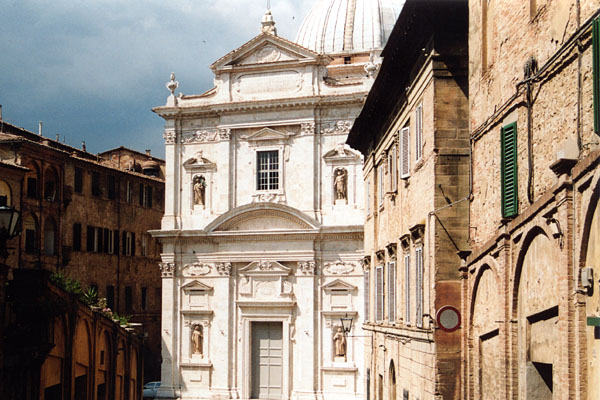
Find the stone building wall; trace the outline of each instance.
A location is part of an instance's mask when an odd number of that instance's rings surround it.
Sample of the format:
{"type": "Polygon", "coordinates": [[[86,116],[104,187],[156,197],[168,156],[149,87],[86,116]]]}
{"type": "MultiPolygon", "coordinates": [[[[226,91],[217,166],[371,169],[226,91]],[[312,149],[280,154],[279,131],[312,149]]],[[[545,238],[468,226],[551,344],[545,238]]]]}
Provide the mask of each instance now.
{"type": "Polygon", "coordinates": [[[598,139],[593,127],[592,18],[597,18],[600,2],[536,1],[518,3],[470,1],[470,22],[469,45],[470,57],[469,96],[471,115],[472,183],[469,230],[472,253],[465,261],[463,272],[463,367],[464,399],[553,398],[591,399],[597,397],[596,359],[593,352],[597,345],[593,327],[586,326],[587,318],[598,315],[595,291],[581,285],[582,268],[589,263],[587,250],[598,247],[593,225],[596,202],[592,200],[598,159],[597,153],[598,139]],[[514,121],[517,133],[517,181],[518,209],[516,214],[504,219],[501,210],[501,129],[514,121]]]}

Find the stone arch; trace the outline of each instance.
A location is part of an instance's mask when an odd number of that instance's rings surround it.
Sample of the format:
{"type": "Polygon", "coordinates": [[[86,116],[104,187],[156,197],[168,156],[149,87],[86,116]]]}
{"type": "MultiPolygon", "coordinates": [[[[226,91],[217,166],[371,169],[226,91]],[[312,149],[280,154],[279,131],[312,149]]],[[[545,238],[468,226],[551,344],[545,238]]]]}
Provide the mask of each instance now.
{"type": "Polygon", "coordinates": [[[44,246],[43,248],[46,255],[57,255],[57,244],[58,234],[57,225],[54,219],[49,216],[44,222],[43,236],[43,240],[44,246]]]}
{"type": "Polygon", "coordinates": [[[50,351],[41,368],[40,377],[40,400],[47,400],[61,399],[64,391],[63,382],[65,381],[64,376],[64,365],[66,350],[66,341],[67,335],[66,328],[66,324],[62,317],[58,317],[53,322],[53,331],[52,333],[54,345],[50,351]]]}
{"type": "Polygon", "coordinates": [[[84,399],[88,397],[90,377],[91,355],[91,340],[90,329],[87,322],[83,319],[80,319],[77,323],[74,339],[73,374],[73,391],[75,399],[84,399]]]}
{"type": "Polygon", "coordinates": [[[33,254],[38,250],[39,246],[39,226],[38,219],[35,214],[29,213],[25,215],[22,221],[22,229],[24,236],[23,246],[26,253],[33,254]]]}
{"type": "Polygon", "coordinates": [[[396,374],[394,362],[395,361],[391,360],[390,361],[388,372],[388,399],[391,400],[396,400],[397,396],[396,391],[396,374]]]}
{"type": "Polygon", "coordinates": [[[503,389],[499,386],[503,379],[497,379],[498,373],[503,373],[501,366],[503,355],[498,321],[502,320],[503,303],[501,293],[501,287],[494,261],[485,259],[484,264],[479,268],[472,291],[470,308],[469,339],[469,364],[473,378],[472,387],[475,397],[481,399],[501,399],[503,389]]]}
{"type": "Polygon", "coordinates": [[[12,191],[10,186],[6,181],[2,180],[0,180],[0,205],[4,204],[8,206],[11,206],[13,202],[12,195],[12,191]]]}
{"type": "Polygon", "coordinates": [[[126,357],[126,347],[125,343],[121,338],[117,342],[116,356],[115,369],[115,399],[122,399],[124,394],[125,381],[126,357]]]}
{"type": "Polygon", "coordinates": [[[36,199],[40,197],[40,168],[37,162],[30,160],[24,166],[30,170],[26,172],[24,180],[25,184],[24,192],[26,197],[36,199]]]}
{"type": "Polygon", "coordinates": [[[110,334],[107,330],[102,330],[98,336],[96,350],[96,375],[95,379],[96,391],[96,400],[108,400],[109,398],[108,394],[109,378],[111,375],[111,360],[112,348],[111,344],[112,342],[110,334]]]}
{"type": "Polygon", "coordinates": [[[45,169],[43,178],[44,182],[44,190],[43,195],[46,200],[51,202],[59,200],[59,174],[57,170],[54,166],[49,166],[45,169]]]}
{"type": "Polygon", "coordinates": [[[525,399],[552,398],[553,388],[556,374],[558,339],[558,271],[556,247],[552,240],[541,227],[536,226],[527,233],[517,259],[512,297],[511,316],[517,323],[513,328],[512,335],[517,338],[512,345],[513,369],[517,373],[518,397],[525,399]]]}

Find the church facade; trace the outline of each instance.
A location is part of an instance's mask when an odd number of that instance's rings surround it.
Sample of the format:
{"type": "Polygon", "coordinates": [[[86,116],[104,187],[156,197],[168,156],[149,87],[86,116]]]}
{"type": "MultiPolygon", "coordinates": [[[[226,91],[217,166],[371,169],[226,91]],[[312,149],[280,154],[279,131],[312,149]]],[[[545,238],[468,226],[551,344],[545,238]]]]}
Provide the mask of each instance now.
{"type": "Polygon", "coordinates": [[[277,36],[273,19],[267,10],[258,36],[211,64],[217,86],[201,95],[174,95],[178,85],[173,74],[167,86],[171,93],[166,104],[153,110],[165,120],[166,170],[165,212],[161,230],[151,232],[163,245],[161,272],[163,281],[162,304],[162,384],[158,396],[185,399],[226,398],[315,399],[364,398],[365,384],[363,351],[365,338],[361,330],[363,303],[363,214],[362,155],[344,144],[348,133],[370,87],[378,66],[378,51],[353,48],[352,41],[335,54],[326,54],[317,48],[311,49],[277,36]],[[340,317],[352,318],[352,330],[346,334],[341,328],[340,317]]]}

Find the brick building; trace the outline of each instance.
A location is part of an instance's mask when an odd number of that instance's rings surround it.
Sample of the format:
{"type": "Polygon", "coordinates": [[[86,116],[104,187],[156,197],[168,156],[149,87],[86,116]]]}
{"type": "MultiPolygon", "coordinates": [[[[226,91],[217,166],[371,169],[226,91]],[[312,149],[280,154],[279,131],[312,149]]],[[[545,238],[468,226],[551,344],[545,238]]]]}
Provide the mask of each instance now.
{"type": "Polygon", "coordinates": [[[107,297],[108,307],[122,315],[132,315],[132,321],[143,323],[146,334],[146,379],[158,379],[160,364],[160,330],[161,282],[157,267],[160,257],[160,245],[146,232],[160,226],[163,210],[164,180],[160,178],[163,161],[128,149],[116,149],[108,152],[106,159],[1,121],[0,130],[0,160],[6,168],[27,169],[21,182],[3,174],[0,180],[0,195],[9,195],[9,202],[22,212],[22,234],[8,243],[12,249],[6,263],[13,268],[41,268],[62,273],[80,282],[83,288],[95,287],[100,297],[107,297]],[[133,158],[132,168],[122,167],[115,160],[133,158]],[[149,169],[142,169],[144,163],[149,169]]]}
{"type": "Polygon", "coordinates": [[[465,260],[462,271],[464,327],[462,333],[464,398],[473,399],[597,399],[600,395],[600,337],[597,325],[600,312],[597,278],[591,278],[590,272],[598,273],[597,259],[600,251],[598,193],[600,189],[600,151],[598,134],[600,90],[598,68],[599,53],[598,20],[600,1],[541,1],[513,2],[493,0],[470,0],[469,5],[469,91],[472,161],[472,199],[470,206],[469,237],[473,251],[465,260]]]}
{"type": "Polygon", "coordinates": [[[467,81],[467,32],[468,10],[466,1],[437,1],[409,0],[405,4],[383,53],[384,62],[365,104],[350,133],[347,143],[365,156],[364,172],[366,203],[364,279],[365,291],[365,322],[362,329],[373,339],[364,341],[369,399],[460,399],[460,331],[447,332],[437,328],[433,318],[443,306],[460,307],[459,258],[456,251],[466,249],[469,181],[469,159],[467,81]]]}

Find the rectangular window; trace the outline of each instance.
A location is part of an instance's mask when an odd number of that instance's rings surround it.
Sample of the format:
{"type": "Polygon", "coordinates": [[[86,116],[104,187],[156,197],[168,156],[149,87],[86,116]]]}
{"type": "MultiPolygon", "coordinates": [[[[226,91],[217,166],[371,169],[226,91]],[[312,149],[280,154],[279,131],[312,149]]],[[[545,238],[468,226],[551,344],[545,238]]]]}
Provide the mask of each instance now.
{"type": "Polygon", "coordinates": [[[103,230],[102,228],[96,227],[94,230],[94,252],[103,252],[103,245],[104,241],[103,230]]]}
{"type": "Polygon", "coordinates": [[[275,190],[279,189],[279,153],[276,149],[275,151],[257,151],[257,190],[275,190]]]}
{"type": "Polygon", "coordinates": [[[593,64],[593,95],[594,131],[598,134],[600,134],[600,19],[596,18],[593,22],[593,37],[592,44],[593,52],[592,50],[593,64]]]}
{"type": "Polygon", "coordinates": [[[364,317],[365,321],[370,321],[370,309],[369,311],[370,305],[370,268],[365,271],[364,276],[364,317]]]}
{"type": "Polygon", "coordinates": [[[132,201],[132,184],[129,180],[126,184],[126,201],[129,205],[132,201]]]}
{"type": "Polygon", "coordinates": [[[88,252],[92,252],[94,251],[95,241],[95,228],[92,226],[87,225],[86,236],[86,251],[88,252]]]}
{"type": "Polygon", "coordinates": [[[143,185],[143,206],[151,208],[152,206],[152,187],[148,185],[143,185]]]}
{"type": "Polygon", "coordinates": [[[422,159],[423,135],[423,107],[422,103],[416,107],[415,114],[415,159],[417,162],[422,159]]]}
{"type": "Polygon", "coordinates": [[[390,176],[390,192],[396,192],[397,190],[398,177],[397,170],[397,147],[394,143],[391,148],[389,152],[388,159],[388,164],[390,172],[389,176],[390,176]]]}
{"type": "Polygon", "coordinates": [[[82,168],[80,168],[76,167],[74,173],[74,192],[77,193],[82,193],[83,189],[83,172],[82,168]]]}
{"type": "Polygon", "coordinates": [[[379,206],[383,205],[384,199],[384,165],[385,164],[381,163],[378,169],[378,202],[379,206]]]}
{"type": "Polygon", "coordinates": [[[506,218],[515,217],[518,213],[518,196],[517,175],[518,171],[517,166],[517,124],[514,122],[501,128],[501,188],[502,216],[506,218]]]}
{"type": "Polygon", "coordinates": [[[73,248],[73,251],[81,251],[81,247],[82,241],[81,243],[82,228],[80,223],[74,223],[73,226],[73,240],[72,244],[73,248]]]}
{"type": "Polygon", "coordinates": [[[111,199],[115,199],[116,197],[116,181],[114,176],[110,175],[108,177],[108,198],[111,199]]]}
{"type": "Polygon", "coordinates": [[[36,249],[36,231],[33,229],[25,229],[25,252],[29,254],[35,253],[36,249]]]}
{"type": "Polygon", "coordinates": [[[416,270],[415,274],[416,286],[416,323],[417,327],[423,327],[423,247],[417,247],[415,250],[415,264],[416,270]]]}
{"type": "Polygon", "coordinates": [[[401,129],[400,134],[400,150],[399,154],[400,174],[400,178],[405,179],[410,176],[410,153],[409,148],[410,130],[409,126],[401,129]]]}
{"type": "Polygon", "coordinates": [[[144,206],[144,186],[143,184],[139,184],[139,193],[138,191],[139,199],[139,204],[140,206],[144,206]]]}
{"type": "Polygon", "coordinates": [[[100,182],[100,175],[99,173],[95,171],[91,173],[91,192],[93,196],[101,196],[102,192],[101,193],[100,182]]]}
{"type": "Polygon", "coordinates": [[[376,267],[376,280],[375,284],[376,288],[376,301],[375,305],[376,309],[376,321],[382,321],[384,318],[384,286],[383,288],[384,282],[384,269],[383,265],[381,265],[376,267]]]}
{"type": "Polygon", "coordinates": [[[144,312],[145,311],[148,309],[147,292],[147,287],[142,287],[141,290],[141,308],[144,312]]]}
{"type": "Polygon", "coordinates": [[[404,278],[405,282],[405,324],[411,324],[410,311],[411,310],[410,303],[410,254],[405,254],[404,258],[405,270],[405,274],[404,278]]]}
{"type": "Polygon", "coordinates": [[[132,292],[132,287],[130,286],[126,286],[125,289],[125,311],[128,313],[132,312],[133,307],[132,300],[133,299],[132,292]]]}
{"type": "Polygon", "coordinates": [[[114,254],[114,231],[110,229],[105,229],[105,241],[104,245],[108,254],[114,254]]]}
{"type": "Polygon", "coordinates": [[[27,197],[32,198],[37,198],[37,179],[32,177],[28,177],[27,180],[27,197]]]}
{"type": "Polygon", "coordinates": [[[107,285],[106,290],[107,307],[114,311],[115,311],[115,298],[114,293],[115,295],[115,289],[113,285],[107,285]]]}
{"type": "Polygon", "coordinates": [[[391,323],[396,322],[396,269],[395,262],[388,262],[388,283],[387,287],[388,289],[388,318],[391,323]]]}
{"type": "Polygon", "coordinates": [[[123,245],[123,250],[122,254],[125,255],[130,256],[134,256],[135,254],[135,234],[131,232],[124,232],[122,233],[123,245]]]}
{"type": "Polygon", "coordinates": [[[117,230],[113,230],[113,254],[119,254],[119,231],[117,230]]]}

